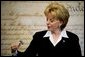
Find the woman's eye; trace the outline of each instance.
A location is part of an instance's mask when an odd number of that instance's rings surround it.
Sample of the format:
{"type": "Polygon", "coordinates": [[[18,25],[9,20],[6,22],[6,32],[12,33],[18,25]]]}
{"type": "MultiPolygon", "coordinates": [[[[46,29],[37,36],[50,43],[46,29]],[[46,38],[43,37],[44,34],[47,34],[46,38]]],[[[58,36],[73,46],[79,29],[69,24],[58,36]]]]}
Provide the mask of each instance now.
{"type": "Polygon", "coordinates": [[[45,20],[52,22],[54,22],[54,19],[48,19],[48,18],[45,20]]]}
{"type": "Polygon", "coordinates": [[[52,22],[54,22],[54,20],[52,19],[49,20],[52,22]]]}
{"type": "Polygon", "coordinates": [[[48,19],[45,20],[48,21],[48,19]]]}

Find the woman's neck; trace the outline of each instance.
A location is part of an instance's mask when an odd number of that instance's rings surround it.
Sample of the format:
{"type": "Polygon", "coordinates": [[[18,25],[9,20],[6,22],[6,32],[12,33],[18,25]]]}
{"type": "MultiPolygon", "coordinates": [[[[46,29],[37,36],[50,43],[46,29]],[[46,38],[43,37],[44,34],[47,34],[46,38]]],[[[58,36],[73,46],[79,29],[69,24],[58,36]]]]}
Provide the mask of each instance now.
{"type": "Polygon", "coordinates": [[[59,35],[61,32],[61,30],[59,29],[57,29],[50,32],[55,35],[59,35]]]}
{"type": "Polygon", "coordinates": [[[61,33],[61,30],[54,30],[56,31],[51,31],[53,37],[53,41],[55,44],[57,40],[58,40],[61,33]]]}

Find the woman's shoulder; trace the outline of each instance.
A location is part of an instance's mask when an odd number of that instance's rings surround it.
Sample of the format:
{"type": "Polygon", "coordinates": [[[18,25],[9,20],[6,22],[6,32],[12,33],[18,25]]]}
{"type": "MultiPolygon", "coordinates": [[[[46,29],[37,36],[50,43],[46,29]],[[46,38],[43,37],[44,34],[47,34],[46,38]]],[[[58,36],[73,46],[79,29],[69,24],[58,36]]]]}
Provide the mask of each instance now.
{"type": "Polygon", "coordinates": [[[46,34],[47,30],[41,30],[43,31],[39,31],[34,34],[34,36],[44,36],[46,34]]]}
{"type": "Polygon", "coordinates": [[[67,35],[68,35],[71,36],[69,35],[78,36],[76,34],[70,31],[66,31],[67,35]]]}
{"type": "Polygon", "coordinates": [[[46,33],[47,31],[48,30],[44,30],[36,32],[37,33],[46,33]]]}
{"type": "Polygon", "coordinates": [[[41,30],[43,31],[39,31],[34,34],[44,34],[48,31],[46,30],[41,30]]]}
{"type": "Polygon", "coordinates": [[[69,38],[74,39],[78,39],[78,38],[77,34],[74,33],[70,31],[66,31],[67,34],[69,38]]]}

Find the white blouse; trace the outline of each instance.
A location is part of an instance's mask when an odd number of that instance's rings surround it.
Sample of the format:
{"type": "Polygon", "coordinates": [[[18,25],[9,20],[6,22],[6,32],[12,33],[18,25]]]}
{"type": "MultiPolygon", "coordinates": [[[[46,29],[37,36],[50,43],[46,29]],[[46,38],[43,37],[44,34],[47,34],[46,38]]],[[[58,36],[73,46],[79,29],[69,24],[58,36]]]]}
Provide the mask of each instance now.
{"type": "Polygon", "coordinates": [[[45,37],[49,37],[49,39],[54,46],[55,46],[59,43],[57,42],[61,42],[59,41],[63,38],[62,37],[68,38],[66,31],[67,30],[63,30],[60,35],[58,39],[58,40],[57,39],[55,43],[53,40],[53,37],[51,33],[51,31],[47,31],[45,35],[43,36],[45,37]]]}

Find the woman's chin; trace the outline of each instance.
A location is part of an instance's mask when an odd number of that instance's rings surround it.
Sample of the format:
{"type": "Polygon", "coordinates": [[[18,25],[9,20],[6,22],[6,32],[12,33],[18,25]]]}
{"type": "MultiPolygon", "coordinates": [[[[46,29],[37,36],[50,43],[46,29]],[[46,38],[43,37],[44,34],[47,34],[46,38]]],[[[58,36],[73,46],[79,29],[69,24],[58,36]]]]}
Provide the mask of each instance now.
{"type": "Polygon", "coordinates": [[[48,29],[48,31],[52,31],[52,29],[48,29]]]}

